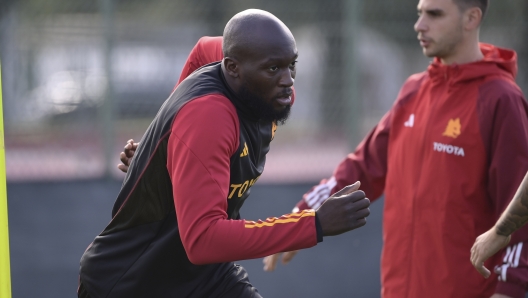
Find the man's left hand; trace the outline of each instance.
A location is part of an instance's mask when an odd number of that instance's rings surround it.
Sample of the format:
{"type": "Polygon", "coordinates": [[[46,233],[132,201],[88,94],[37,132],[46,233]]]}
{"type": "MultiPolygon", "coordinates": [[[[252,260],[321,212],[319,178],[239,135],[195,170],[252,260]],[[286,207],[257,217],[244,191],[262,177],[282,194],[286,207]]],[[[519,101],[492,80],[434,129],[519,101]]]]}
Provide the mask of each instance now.
{"type": "Polygon", "coordinates": [[[291,251],[282,253],[278,253],[268,256],[263,259],[264,269],[264,271],[266,271],[270,272],[275,270],[279,257],[282,255],[282,264],[288,264],[298,252],[298,250],[294,250],[296,251],[291,251]]]}

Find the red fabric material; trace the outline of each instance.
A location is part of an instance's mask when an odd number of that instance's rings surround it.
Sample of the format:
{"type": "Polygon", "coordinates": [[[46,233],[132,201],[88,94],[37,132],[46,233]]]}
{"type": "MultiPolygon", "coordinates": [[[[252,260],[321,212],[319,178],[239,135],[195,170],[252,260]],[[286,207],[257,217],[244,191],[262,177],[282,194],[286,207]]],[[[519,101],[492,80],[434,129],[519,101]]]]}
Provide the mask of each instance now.
{"type": "Polygon", "coordinates": [[[212,37],[207,37],[207,36],[199,39],[197,43],[194,47],[189,55],[183,68],[179,79],[177,83],[174,87],[174,89],[188,76],[192,73],[197,69],[204,65],[214,62],[219,61],[223,59],[222,44],[222,36],[212,37]]]}
{"type": "Polygon", "coordinates": [[[257,223],[245,220],[227,220],[227,202],[230,174],[230,158],[236,151],[239,145],[239,124],[236,110],[229,99],[221,95],[209,95],[194,100],[183,107],[175,118],[169,139],[167,165],[173,186],[174,199],[181,239],[190,260],[195,264],[215,263],[263,257],[274,253],[310,247],[317,244],[314,211],[285,215],[280,218],[268,218],[265,223],[257,223]]]}
{"type": "Polygon", "coordinates": [[[505,295],[511,298],[524,298],[527,290],[522,286],[517,284],[511,283],[502,283],[502,282],[497,285],[496,290],[495,292],[499,294],[505,295]]]}
{"type": "MultiPolygon", "coordinates": [[[[490,228],[510,201],[528,169],[528,106],[514,80],[516,73],[516,53],[486,44],[480,44],[485,58],[478,62],[461,65],[443,65],[436,59],[425,72],[411,76],[403,86],[393,107],[361,144],[335,169],[334,176],[337,182],[333,192],[359,179],[368,198],[374,199],[385,192],[382,268],[382,294],[383,298],[416,297],[489,297],[495,292],[510,287],[505,282],[497,282],[496,274],[488,279],[482,278],[470,263],[470,249],[476,237],[490,228]]],[[[514,234],[514,240],[528,241],[528,234],[526,226],[514,234]]],[[[489,269],[500,263],[498,254],[486,263],[489,269]]]]}
{"type": "Polygon", "coordinates": [[[499,276],[499,282],[496,289],[496,292],[514,298],[524,298],[525,294],[528,290],[528,246],[526,242],[510,242],[511,244],[504,251],[502,261],[500,267],[502,272],[499,276]]]}

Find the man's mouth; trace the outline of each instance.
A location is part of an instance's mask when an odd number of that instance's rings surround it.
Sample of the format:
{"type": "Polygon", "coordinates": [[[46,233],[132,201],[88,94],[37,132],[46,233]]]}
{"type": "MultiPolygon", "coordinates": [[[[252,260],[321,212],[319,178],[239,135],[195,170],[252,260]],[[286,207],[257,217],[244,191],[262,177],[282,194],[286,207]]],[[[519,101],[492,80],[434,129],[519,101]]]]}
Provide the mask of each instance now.
{"type": "Polygon", "coordinates": [[[292,91],[284,93],[283,93],[279,95],[276,97],[276,101],[281,105],[284,106],[291,105],[292,100],[291,99],[292,91]]]}
{"type": "Polygon", "coordinates": [[[291,96],[287,96],[289,97],[281,97],[277,98],[277,102],[281,105],[284,106],[291,105],[291,96]]]}
{"type": "Polygon", "coordinates": [[[419,36],[418,39],[422,48],[423,47],[425,48],[429,46],[431,42],[429,39],[425,38],[419,36]]]}
{"type": "Polygon", "coordinates": [[[291,105],[291,97],[293,93],[293,90],[291,89],[287,89],[275,97],[275,100],[282,106],[286,106],[291,105]]]}

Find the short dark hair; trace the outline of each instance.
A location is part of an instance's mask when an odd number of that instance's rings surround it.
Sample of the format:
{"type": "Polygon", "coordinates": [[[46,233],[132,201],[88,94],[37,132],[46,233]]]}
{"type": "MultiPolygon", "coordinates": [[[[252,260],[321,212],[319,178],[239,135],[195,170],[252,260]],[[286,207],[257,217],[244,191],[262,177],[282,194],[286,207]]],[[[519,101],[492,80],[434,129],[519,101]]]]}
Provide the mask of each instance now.
{"type": "Polygon", "coordinates": [[[465,11],[469,8],[476,7],[480,8],[482,12],[482,16],[484,17],[488,8],[489,0],[453,0],[456,5],[458,6],[461,11],[465,11]]]}

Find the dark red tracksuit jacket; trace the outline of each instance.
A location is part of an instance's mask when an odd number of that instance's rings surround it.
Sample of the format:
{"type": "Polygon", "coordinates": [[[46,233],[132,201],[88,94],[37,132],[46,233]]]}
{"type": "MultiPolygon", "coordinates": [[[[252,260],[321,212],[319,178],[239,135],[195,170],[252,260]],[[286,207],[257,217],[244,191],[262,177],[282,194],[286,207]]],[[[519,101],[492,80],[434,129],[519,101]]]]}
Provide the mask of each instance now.
{"type": "Polygon", "coordinates": [[[411,76],[404,84],[394,105],[374,129],[362,142],[336,169],[332,178],[325,180],[305,195],[298,208],[316,208],[332,193],[347,185],[359,180],[367,196],[373,200],[385,193],[383,232],[384,245],[382,255],[382,294],[383,298],[489,297],[495,292],[518,298],[523,297],[528,285],[528,225],[514,233],[510,246],[502,257],[498,254],[487,262],[488,268],[503,265],[503,277],[494,275],[485,280],[470,264],[470,250],[476,237],[491,228],[512,198],[528,169],[528,107],[521,91],[514,81],[517,69],[515,52],[486,44],[480,44],[485,59],[474,63],[445,66],[437,58],[425,72],[411,76]]]}
{"type": "MultiPolygon", "coordinates": [[[[311,210],[256,221],[240,220],[239,210],[250,192],[250,188],[262,173],[267,153],[277,127],[272,123],[260,121],[234,94],[226,84],[219,63],[214,63],[198,70],[181,82],[162,107],[140,142],[114,207],[112,221],[87,249],[81,260],[80,280],[92,297],[220,297],[225,287],[225,277],[234,267],[232,261],[262,257],[277,252],[310,247],[317,243],[315,211],[311,210]]],[[[218,42],[218,39],[205,39],[200,42],[218,42]]],[[[191,52],[190,61],[199,45],[191,52]]]]}

